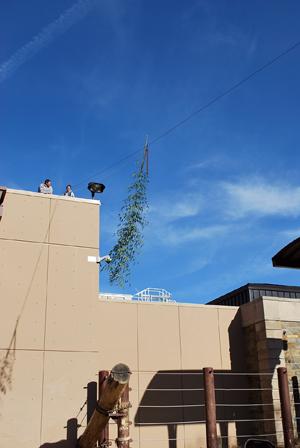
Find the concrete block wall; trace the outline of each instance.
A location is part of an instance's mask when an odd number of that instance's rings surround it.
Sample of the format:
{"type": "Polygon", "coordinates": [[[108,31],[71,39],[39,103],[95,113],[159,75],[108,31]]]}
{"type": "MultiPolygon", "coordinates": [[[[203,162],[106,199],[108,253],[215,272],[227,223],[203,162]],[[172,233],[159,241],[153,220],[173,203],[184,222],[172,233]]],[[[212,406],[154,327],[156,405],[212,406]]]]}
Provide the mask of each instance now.
{"type": "Polygon", "coordinates": [[[258,381],[259,387],[264,389],[258,398],[263,403],[270,403],[274,405],[263,407],[262,418],[267,419],[275,419],[257,425],[263,432],[271,434],[276,433],[276,439],[278,446],[283,445],[283,438],[277,374],[276,367],[287,367],[291,393],[291,406],[294,419],[294,434],[298,439],[299,431],[299,405],[295,404],[292,381],[300,380],[300,341],[299,337],[300,327],[300,300],[294,299],[264,297],[241,306],[242,323],[247,344],[246,345],[248,365],[249,370],[264,373],[270,372],[272,375],[262,375],[258,381]]]}

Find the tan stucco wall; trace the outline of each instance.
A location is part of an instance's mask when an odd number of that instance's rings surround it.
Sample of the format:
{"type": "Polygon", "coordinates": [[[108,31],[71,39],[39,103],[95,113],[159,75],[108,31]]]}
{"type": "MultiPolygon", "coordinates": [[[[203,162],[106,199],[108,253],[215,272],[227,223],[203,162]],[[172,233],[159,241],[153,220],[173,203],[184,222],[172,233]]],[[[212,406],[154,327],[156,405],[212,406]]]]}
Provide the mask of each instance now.
{"type": "MultiPolygon", "coordinates": [[[[4,215],[0,225],[0,299],[1,303],[0,344],[1,356],[5,356],[16,327],[16,346],[11,388],[0,399],[0,447],[13,448],[20,444],[23,448],[52,447],[66,446],[51,444],[65,439],[67,420],[76,416],[86,397],[85,387],[89,381],[97,381],[97,371],[104,369],[109,370],[116,362],[126,362],[132,370],[130,399],[133,405],[130,416],[133,421],[140,400],[157,370],[201,369],[205,366],[212,366],[216,369],[230,370],[229,329],[236,318],[237,308],[198,305],[107,302],[98,300],[98,265],[87,262],[87,255],[98,255],[99,223],[99,202],[42,195],[9,190],[5,202],[4,215]]],[[[161,439],[159,447],[168,447],[166,427],[137,427],[131,426],[133,446],[149,446],[153,444],[146,439],[161,439]]],[[[205,435],[198,425],[181,425],[178,430],[178,447],[183,446],[183,437],[186,441],[185,447],[199,446],[200,438],[205,435]]],[[[241,343],[240,327],[235,324],[235,339],[241,343]]],[[[84,416],[84,409],[78,417],[79,422],[84,416]]]]}
{"type": "MultiPolygon", "coordinates": [[[[4,214],[0,224],[0,293],[1,309],[0,342],[1,356],[5,355],[16,327],[16,356],[13,372],[11,390],[1,396],[0,407],[0,447],[14,447],[20,443],[25,447],[38,447],[40,442],[64,433],[64,423],[59,417],[60,413],[64,414],[61,400],[58,408],[55,397],[63,391],[71,396],[80,394],[83,383],[94,367],[98,366],[95,337],[98,278],[98,266],[87,262],[87,255],[98,255],[99,215],[99,202],[35,194],[30,192],[8,191],[4,205],[4,214]],[[79,366],[79,372],[74,375],[79,366]]],[[[65,408],[69,409],[67,399],[65,408]]]]}

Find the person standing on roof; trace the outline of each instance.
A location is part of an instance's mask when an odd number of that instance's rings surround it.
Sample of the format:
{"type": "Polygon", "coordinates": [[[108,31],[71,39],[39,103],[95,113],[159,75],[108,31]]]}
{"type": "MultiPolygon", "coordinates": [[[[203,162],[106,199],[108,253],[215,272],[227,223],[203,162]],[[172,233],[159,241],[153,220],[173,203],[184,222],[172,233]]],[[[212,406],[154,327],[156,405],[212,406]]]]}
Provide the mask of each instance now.
{"type": "Polygon", "coordinates": [[[53,189],[52,184],[50,179],[46,179],[43,183],[41,183],[39,187],[38,192],[44,194],[53,194],[53,189]]]}
{"type": "Polygon", "coordinates": [[[70,184],[69,183],[66,187],[66,189],[64,193],[64,196],[73,197],[75,197],[74,192],[73,194],[72,188],[70,184]]]}

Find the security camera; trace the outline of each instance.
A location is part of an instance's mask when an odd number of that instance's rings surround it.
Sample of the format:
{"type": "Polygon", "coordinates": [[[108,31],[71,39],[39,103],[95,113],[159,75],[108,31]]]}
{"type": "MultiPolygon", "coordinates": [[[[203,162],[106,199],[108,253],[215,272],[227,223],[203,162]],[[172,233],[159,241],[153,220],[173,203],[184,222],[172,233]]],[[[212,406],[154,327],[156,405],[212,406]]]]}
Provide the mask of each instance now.
{"type": "Polygon", "coordinates": [[[99,257],[95,256],[88,256],[88,262],[91,262],[99,264],[104,261],[107,263],[110,263],[112,261],[110,256],[108,255],[106,255],[104,256],[99,257]]]}
{"type": "Polygon", "coordinates": [[[112,261],[111,257],[108,255],[104,255],[106,256],[100,257],[100,262],[103,261],[104,261],[108,264],[112,261]]]}

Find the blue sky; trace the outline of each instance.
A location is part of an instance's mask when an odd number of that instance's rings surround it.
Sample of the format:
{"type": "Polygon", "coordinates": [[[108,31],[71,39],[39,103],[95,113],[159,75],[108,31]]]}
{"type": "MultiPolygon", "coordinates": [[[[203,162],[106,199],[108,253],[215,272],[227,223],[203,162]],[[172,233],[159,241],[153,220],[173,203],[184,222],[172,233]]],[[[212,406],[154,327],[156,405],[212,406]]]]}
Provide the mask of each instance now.
{"type": "MultiPolygon", "coordinates": [[[[101,253],[107,253],[113,245],[118,213],[126,196],[132,173],[142,152],[111,169],[106,169],[128,154],[143,147],[146,133],[151,140],[300,39],[299,25],[300,3],[295,1],[199,1],[83,0],[76,3],[72,0],[14,0],[1,3],[0,28],[0,119],[1,183],[9,187],[35,191],[40,181],[47,177],[52,178],[55,193],[62,194],[66,183],[80,185],[74,189],[77,196],[90,197],[85,186],[88,180],[100,180],[108,186],[101,198],[101,253]]],[[[300,234],[300,188],[299,184],[300,140],[299,114],[300,110],[300,48],[286,56],[237,90],[150,147],[149,224],[145,232],[145,245],[136,265],[132,270],[131,285],[124,291],[133,293],[147,287],[162,287],[172,292],[178,301],[204,302],[248,282],[265,282],[300,285],[300,272],[271,268],[271,257],[284,245],[300,234]]],[[[109,286],[107,274],[101,275],[101,290],[118,292],[118,288],[109,286]]]]}

